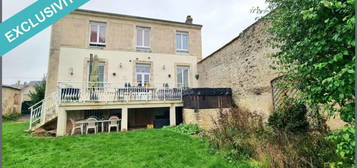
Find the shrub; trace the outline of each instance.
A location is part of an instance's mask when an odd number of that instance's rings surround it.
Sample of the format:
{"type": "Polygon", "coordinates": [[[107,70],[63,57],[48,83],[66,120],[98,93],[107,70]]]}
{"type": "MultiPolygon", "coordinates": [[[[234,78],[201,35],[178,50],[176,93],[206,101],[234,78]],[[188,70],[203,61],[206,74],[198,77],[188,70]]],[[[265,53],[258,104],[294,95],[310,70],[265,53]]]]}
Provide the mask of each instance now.
{"type": "MultiPolygon", "coordinates": [[[[271,129],[271,127],[264,127],[262,117],[256,113],[252,113],[243,109],[234,108],[227,112],[220,111],[218,119],[215,123],[215,129],[203,135],[210,143],[212,147],[224,155],[230,161],[255,160],[259,162],[259,167],[325,167],[330,162],[335,160],[336,156],[334,152],[335,145],[324,138],[326,136],[324,132],[321,133],[317,131],[313,132],[303,132],[298,134],[287,131],[276,131],[271,129]]],[[[287,128],[300,128],[296,130],[301,130],[301,124],[297,127],[292,124],[287,128]]],[[[297,106],[301,109],[302,107],[297,106]]]]}
{"type": "Polygon", "coordinates": [[[8,113],[10,114],[6,114],[2,116],[2,119],[5,121],[16,121],[20,116],[20,114],[16,113],[8,113]]]}
{"type": "Polygon", "coordinates": [[[290,105],[284,106],[280,108],[269,117],[268,121],[268,125],[272,127],[275,130],[280,131],[295,132],[293,133],[301,132],[305,132],[309,129],[309,124],[306,117],[307,110],[305,105],[303,104],[292,104],[290,105]]]}
{"type": "Polygon", "coordinates": [[[175,127],[169,126],[165,126],[161,129],[166,130],[168,130],[176,132],[182,134],[189,135],[193,135],[197,134],[201,131],[199,127],[197,126],[199,125],[193,124],[181,124],[175,127]]]}
{"type": "Polygon", "coordinates": [[[339,157],[335,162],[331,162],[331,167],[354,167],[355,151],[355,131],[353,127],[349,126],[345,126],[345,127],[327,137],[327,139],[335,144],[336,144],[336,152],[339,157]]]}
{"type": "Polygon", "coordinates": [[[214,123],[215,127],[210,133],[205,135],[205,136],[210,142],[213,147],[219,149],[223,149],[224,153],[229,160],[233,159],[240,160],[248,159],[254,155],[254,148],[255,142],[248,138],[250,136],[263,130],[263,120],[261,116],[255,113],[251,113],[245,109],[234,108],[228,111],[219,111],[218,119],[214,123]]]}
{"type": "Polygon", "coordinates": [[[311,132],[303,134],[297,134],[289,132],[272,132],[274,133],[264,135],[265,140],[262,146],[261,152],[271,158],[270,163],[270,167],[328,167],[328,163],[336,159],[336,155],[334,151],[335,145],[325,139],[326,135],[318,132],[311,132]]]}

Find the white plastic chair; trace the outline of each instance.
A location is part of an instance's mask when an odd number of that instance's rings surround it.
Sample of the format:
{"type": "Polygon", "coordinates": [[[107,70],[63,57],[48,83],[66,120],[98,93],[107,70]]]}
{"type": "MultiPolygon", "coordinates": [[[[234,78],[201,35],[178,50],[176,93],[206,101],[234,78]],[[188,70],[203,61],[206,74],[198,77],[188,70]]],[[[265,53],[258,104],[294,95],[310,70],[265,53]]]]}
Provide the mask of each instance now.
{"type": "Polygon", "coordinates": [[[76,129],[80,129],[82,135],[83,133],[83,124],[81,123],[77,123],[72,119],[70,119],[70,123],[71,121],[73,128],[72,126],[71,137],[73,135],[76,129]]]}
{"type": "Polygon", "coordinates": [[[88,117],[87,122],[88,123],[86,129],[86,134],[88,134],[88,130],[90,129],[94,129],[94,133],[96,134],[97,132],[97,128],[98,130],[96,123],[97,119],[93,118],[89,118],[88,117]]]}
{"type": "Polygon", "coordinates": [[[108,132],[110,132],[111,128],[114,127],[115,127],[118,133],[119,129],[119,123],[118,125],[119,118],[116,116],[111,116],[109,119],[110,121],[108,125],[108,132]]]}

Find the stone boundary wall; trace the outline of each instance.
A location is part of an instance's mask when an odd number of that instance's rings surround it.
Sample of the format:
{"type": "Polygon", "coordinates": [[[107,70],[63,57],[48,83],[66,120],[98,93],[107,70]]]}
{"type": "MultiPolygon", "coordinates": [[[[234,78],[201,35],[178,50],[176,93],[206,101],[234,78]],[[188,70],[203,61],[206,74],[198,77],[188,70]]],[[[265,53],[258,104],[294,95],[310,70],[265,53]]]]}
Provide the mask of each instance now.
{"type": "Polygon", "coordinates": [[[218,109],[183,109],[183,119],[184,123],[189,124],[196,124],[201,128],[205,130],[209,130],[215,127],[214,122],[215,121],[218,119],[219,119],[219,112],[220,110],[227,111],[231,109],[229,108],[225,108],[221,109],[217,108],[218,109]]]}
{"type": "Polygon", "coordinates": [[[270,24],[262,18],[246,29],[237,37],[215,52],[198,63],[199,83],[199,87],[225,87],[232,88],[233,99],[236,105],[239,107],[245,108],[252,112],[256,112],[261,115],[266,119],[273,109],[272,106],[272,94],[271,81],[278,76],[277,72],[272,69],[273,61],[270,57],[276,50],[272,49],[267,42],[270,36],[266,31],[270,24]]]}

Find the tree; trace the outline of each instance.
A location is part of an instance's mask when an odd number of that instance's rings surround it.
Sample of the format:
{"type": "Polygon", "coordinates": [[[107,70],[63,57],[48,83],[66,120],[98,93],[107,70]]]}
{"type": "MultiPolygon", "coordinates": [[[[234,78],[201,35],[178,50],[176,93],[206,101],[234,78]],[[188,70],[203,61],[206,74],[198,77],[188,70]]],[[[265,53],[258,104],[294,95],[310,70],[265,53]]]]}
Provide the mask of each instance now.
{"type": "Polygon", "coordinates": [[[45,95],[46,86],[46,82],[45,77],[41,82],[35,85],[34,86],[35,91],[34,92],[30,91],[29,96],[31,100],[30,105],[31,106],[35,104],[44,99],[45,95]]]}
{"type": "Polygon", "coordinates": [[[300,91],[301,95],[298,99],[301,103],[317,106],[323,106],[325,110],[329,111],[331,116],[336,113],[340,114],[342,120],[350,124],[338,131],[327,137],[337,145],[335,152],[339,157],[336,162],[330,162],[330,167],[354,167],[354,152],[355,142],[353,138],[355,134],[353,127],[355,120],[355,93],[354,87],[355,81],[355,42],[354,38],[355,20],[354,0],[267,0],[269,4],[269,9],[273,10],[267,17],[271,23],[270,31],[273,37],[272,42],[273,46],[279,50],[273,56],[277,61],[278,67],[284,76],[284,83],[300,91]]]}
{"type": "Polygon", "coordinates": [[[342,120],[349,123],[353,123],[355,119],[354,117],[355,97],[354,93],[355,75],[355,42],[354,38],[355,20],[354,0],[267,0],[269,4],[269,9],[273,11],[267,16],[271,23],[270,31],[273,36],[272,41],[273,47],[279,50],[273,56],[276,60],[277,66],[285,77],[285,83],[290,86],[299,90],[301,94],[300,101],[304,103],[315,105],[320,105],[332,115],[337,112],[340,114],[342,120]]]}

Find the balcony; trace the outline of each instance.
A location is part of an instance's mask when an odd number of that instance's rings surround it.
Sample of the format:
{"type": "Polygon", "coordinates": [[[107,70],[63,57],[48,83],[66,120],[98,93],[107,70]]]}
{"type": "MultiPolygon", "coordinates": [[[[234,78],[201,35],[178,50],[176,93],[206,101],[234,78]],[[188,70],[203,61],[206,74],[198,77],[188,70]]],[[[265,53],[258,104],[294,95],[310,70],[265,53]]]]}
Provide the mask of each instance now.
{"type": "Polygon", "coordinates": [[[87,82],[58,82],[58,100],[62,103],[90,102],[117,102],[152,101],[182,101],[182,88],[170,88],[165,84],[155,84],[157,85],[149,84],[142,85],[140,84],[126,84],[120,87],[119,84],[113,83],[97,82],[99,83],[87,82]]]}

